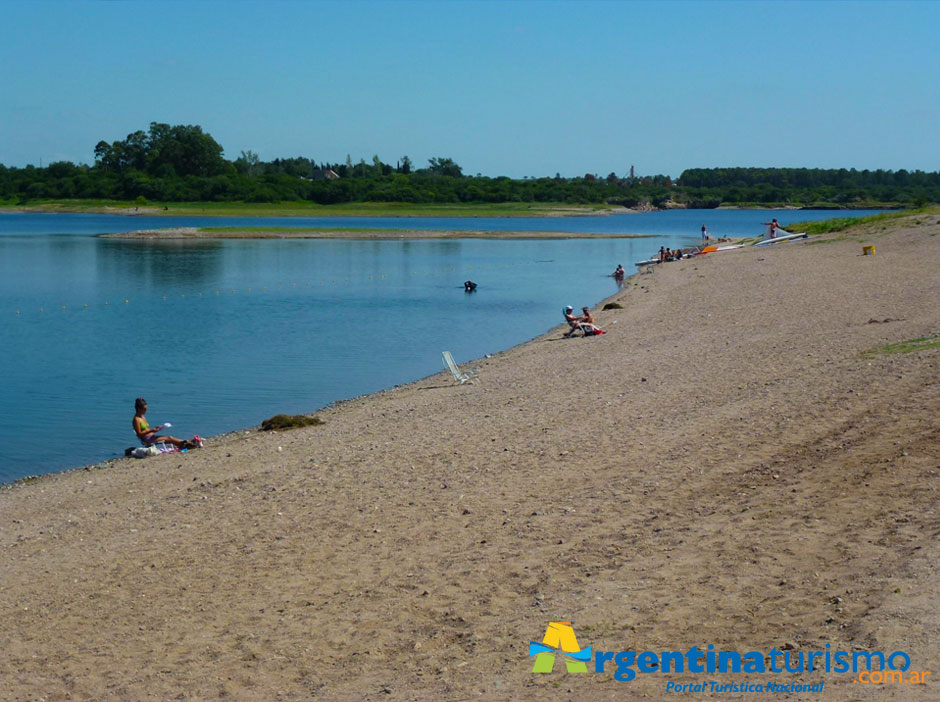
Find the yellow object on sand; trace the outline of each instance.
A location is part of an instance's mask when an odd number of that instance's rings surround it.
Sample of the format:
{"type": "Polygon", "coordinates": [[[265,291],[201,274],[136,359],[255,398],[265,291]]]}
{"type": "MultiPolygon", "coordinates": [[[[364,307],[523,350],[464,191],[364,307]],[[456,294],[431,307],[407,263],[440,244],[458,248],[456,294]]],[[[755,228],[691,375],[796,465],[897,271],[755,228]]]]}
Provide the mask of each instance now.
{"type": "Polygon", "coordinates": [[[875,246],[871,245],[867,246],[863,246],[863,255],[875,255],[875,246]]]}

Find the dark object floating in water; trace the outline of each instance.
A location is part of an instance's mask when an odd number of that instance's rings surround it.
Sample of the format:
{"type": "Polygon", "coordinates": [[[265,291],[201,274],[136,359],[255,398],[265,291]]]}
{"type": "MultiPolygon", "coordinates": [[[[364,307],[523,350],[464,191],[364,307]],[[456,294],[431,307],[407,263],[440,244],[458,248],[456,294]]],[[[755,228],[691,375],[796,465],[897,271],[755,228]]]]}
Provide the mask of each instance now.
{"type": "Polygon", "coordinates": [[[477,284],[471,280],[467,280],[469,281],[465,281],[464,286],[465,292],[473,292],[477,289],[477,284]]]}

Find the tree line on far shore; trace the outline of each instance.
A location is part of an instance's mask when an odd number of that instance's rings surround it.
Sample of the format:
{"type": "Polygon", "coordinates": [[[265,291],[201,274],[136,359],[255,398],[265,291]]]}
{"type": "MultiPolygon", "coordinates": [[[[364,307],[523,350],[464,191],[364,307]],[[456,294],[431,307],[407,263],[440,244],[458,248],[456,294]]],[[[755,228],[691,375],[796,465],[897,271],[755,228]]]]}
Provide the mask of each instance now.
{"type": "Polygon", "coordinates": [[[425,168],[416,168],[407,155],[390,165],[375,155],[370,162],[318,163],[308,157],[280,158],[265,162],[251,151],[244,151],[233,161],[224,158],[222,146],[198,126],[151,123],[148,132],[138,131],[112,143],[101,141],[94,147],[95,165],[57,161],[45,167],[0,167],[0,200],[25,204],[38,200],[100,199],[149,202],[186,202],[207,201],[272,202],[307,201],[323,204],[361,202],[450,203],[504,203],[509,202],[607,204],[639,208],[745,206],[821,206],[825,207],[914,206],[940,202],[940,172],[837,169],[777,168],[729,168],[687,169],[676,181],[665,175],[631,177],[614,173],[515,179],[465,175],[462,168],[449,157],[432,157],[425,168]]]}

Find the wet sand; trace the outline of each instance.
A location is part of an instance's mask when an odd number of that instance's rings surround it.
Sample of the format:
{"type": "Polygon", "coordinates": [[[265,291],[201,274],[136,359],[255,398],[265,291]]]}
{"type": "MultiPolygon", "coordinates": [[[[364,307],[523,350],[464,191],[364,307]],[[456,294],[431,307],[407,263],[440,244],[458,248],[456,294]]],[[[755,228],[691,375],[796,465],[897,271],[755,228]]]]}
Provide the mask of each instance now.
{"type": "MultiPolygon", "coordinates": [[[[866,351],[940,333],[940,224],[934,216],[872,226],[835,243],[800,242],[744,249],[666,264],[630,279],[615,299],[624,308],[596,313],[604,337],[563,339],[561,326],[524,345],[466,366],[480,368],[479,382],[459,387],[445,374],[322,410],[323,425],[274,434],[248,430],[211,441],[204,450],[72,471],[0,488],[0,699],[463,700],[612,700],[666,697],[666,682],[825,682],[824,693],[774,695],[787,700],[935,700],[938,685],[861,685],[840,674],[695,675],[651,673],[621,684],[606,674],[532,674],[527,642],[541,639],[549,621],[571,621],[582,647],[668,651],[712,644],[723,650],[904,650],[917,671],[938,669],[940,605],[940,347],[928,341],[909,354],[866,351]],[[862,243],[877,245],[876,256],[860,256],[862,243]]],[[[722,699],[755,699],[755,694],[721,694],[722,699]]],[[[708,699],[714,695],[684,693],[682,699],[708,699]]]]}

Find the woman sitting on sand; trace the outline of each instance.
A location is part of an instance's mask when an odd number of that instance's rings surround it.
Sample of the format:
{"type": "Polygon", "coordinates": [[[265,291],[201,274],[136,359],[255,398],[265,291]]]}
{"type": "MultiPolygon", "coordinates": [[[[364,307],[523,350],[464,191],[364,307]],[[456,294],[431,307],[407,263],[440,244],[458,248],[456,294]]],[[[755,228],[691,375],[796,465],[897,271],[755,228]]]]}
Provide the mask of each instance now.
{"type": "Polygon", "coordinates": [[[150,428],[145,416],[148,407],[146,402],[142,397],[138,397],[135,401],[135,415],[133,419],[133,424],[134,430],[142,445],[147,446],[157,443],[161,443],[170,444],[179,448],[194,448],[196,444],[170,436],[162,436],[158,435],[158,431],[163,428],[163,424],[154,428],[150,428]]]}

